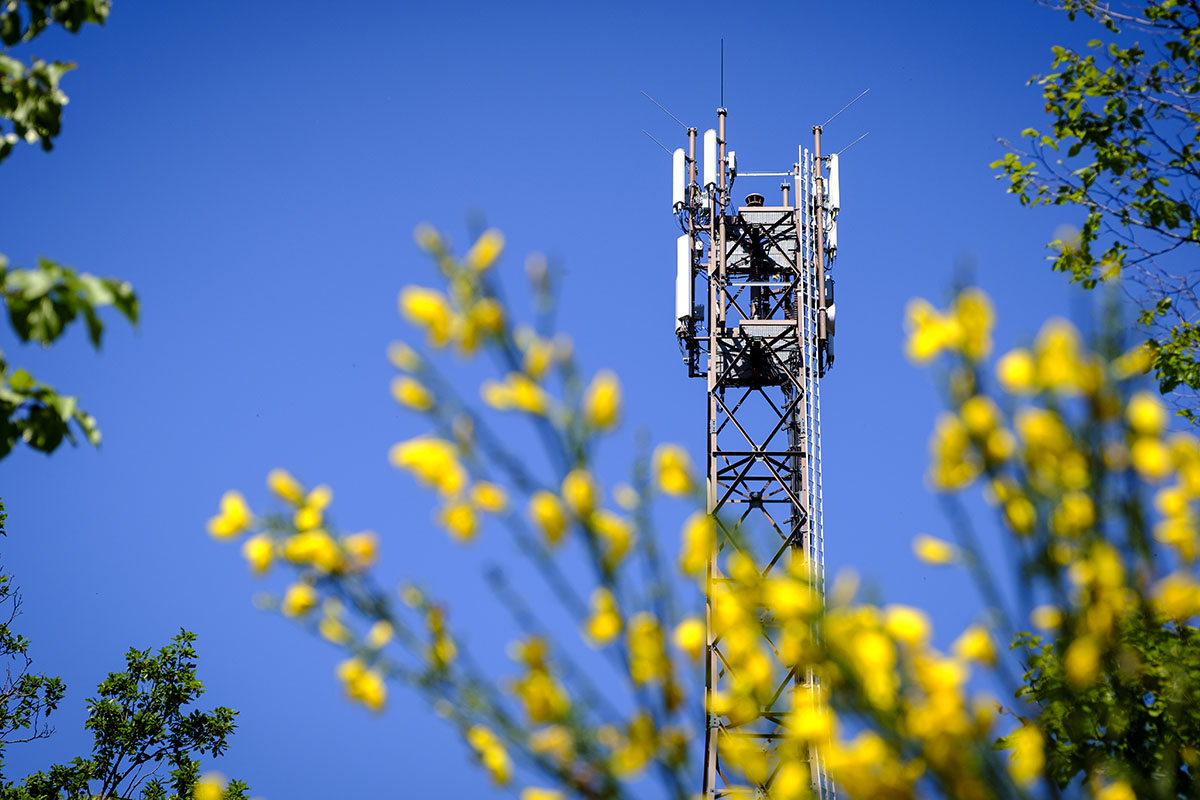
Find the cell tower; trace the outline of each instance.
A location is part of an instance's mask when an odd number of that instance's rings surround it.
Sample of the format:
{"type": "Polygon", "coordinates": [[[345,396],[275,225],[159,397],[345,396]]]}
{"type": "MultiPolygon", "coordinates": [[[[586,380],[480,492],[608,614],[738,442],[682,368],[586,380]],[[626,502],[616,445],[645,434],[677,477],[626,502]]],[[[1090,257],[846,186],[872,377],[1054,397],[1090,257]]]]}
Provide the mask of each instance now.
{"type": "MultiPolygon", "coordinates": [[[[720,108],[717,128],[702,135],[703,162],[697,162],[697,129],[688,127],[688,149],[673,152],[673,210],[684,232],[678,237],[675,328],[691,376],[707,379],[707,509],[718,520],[718,544],[710,556],[707,575],[706,733],[702,783],[704,799],[724,797],[734,786],[723,770],[722,755],[735,737],[750,737],[771,753],[786,737],[785,723],[794,692],[808,692],[819,703],[819,688],[811,674],[797,674],[795,665],[781,664],[782,684],[752,722],[736,725],[709,711],[713,694],[730,681],[720,641],[712,629],[713,584],[725,579],[719,562],[729,526],[747,527],[753,517],[770,541],[765,574],[786,569],[792,559],[805,558],[812,587],[824,593],[820,380],[832,365],[835,314],[831,271],[837,248],[837,217],[840,204],[837,155],[821,156],[821,126],[813,127],[813,150],[801,147],[790,171],[738,173],[735,152],[726,148],[726,109],[720,108]],[[781,179],[779,203],[768,204],[763,193],[749,193],[741,206],[731,199],[736,179],[781,179]]],[[[834,796],[820,754],[811,750],[808,757],[813,792],[820,799],[834,796]]],[[[755,794],[770,796],[770,776],[755,794]]]]}

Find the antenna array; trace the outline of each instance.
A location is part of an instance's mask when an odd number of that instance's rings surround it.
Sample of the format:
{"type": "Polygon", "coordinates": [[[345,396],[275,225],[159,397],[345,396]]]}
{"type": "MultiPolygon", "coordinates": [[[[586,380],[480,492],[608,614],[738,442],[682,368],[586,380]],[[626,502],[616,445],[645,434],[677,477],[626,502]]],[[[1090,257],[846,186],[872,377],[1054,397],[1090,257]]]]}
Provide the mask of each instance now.
{"type": "MultiPolygon", "coordinates": [[[[678,238],[674,326],[690,376],[707,380],[707,507],[718,528],[717,543],[709,558],[707,581],[706,733],[702,785],[704,798],[724,798],[736,788],[722,754],[744,746],[747,737],[774,755],[787,738],[786,721],[794,693],[807,692],[819,703],[819,687],[811,674],[796,674],[795,664],[781,664],[782,684],[753,720],[735,723],[713,712],[713,698],[731,681],[719,636],[712,629],[713,584],[726,579],[721,566],[734,528],[744,531],[757,523],[769,542],[770,558],[764,573],[786,570],[793,560],[802,559],[815,592],[824,592],[820,380],[833,364],[835,316],[831,270],[836,254],[840,196],[838,155],[821,156],[821,126],[813,127],[813,149],[799,148],[797,161],[788,172],[745,173],[746,181],[783,176],[780,201],[769,206],[763,193],[750,193],[739,207],[731,198],[738,165],[725,140],[726,109],[720,108],[717,128],[703,133],[703,162],[697,162],[697,128],[687,128],[688,147],[673,152],[672,209],[683,231],[678,238]]],[[[813,750],[808,757],[812,788],[817,798],[833,797],[820,754],[813,750]]],[[[757,789],[758,796],[769,797],[773,771],[757,789]]]]}

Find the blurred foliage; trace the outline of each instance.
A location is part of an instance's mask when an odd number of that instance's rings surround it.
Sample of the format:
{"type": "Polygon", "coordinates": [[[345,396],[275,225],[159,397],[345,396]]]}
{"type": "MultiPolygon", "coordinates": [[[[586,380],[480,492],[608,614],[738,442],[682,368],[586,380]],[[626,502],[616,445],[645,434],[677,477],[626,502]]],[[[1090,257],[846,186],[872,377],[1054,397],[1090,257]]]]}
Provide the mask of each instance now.
{"type": "MultiPolygon", "coordinates": [[[[1143,310],[1140,320],[1148,329],[1160,392],[1199,390],[1200,304],[1197,299],[1196,245],[1200,243],[1200,219],[1195,210],[1195,196],[1200,187],[1200,151],[1196,150],[1200,118],[1200,5],[1192,0],[1148,0],[1139,12],[1094,0],[1066,0],[1057,7],[1074,20],[1083,15],[1104,27],[1104,37],[1091,40],[1085,52],[1055,46],[1052,73],[1032,79],[1041,88],[1050,122],[1044,129],[1031,127],[1022,132],[1032,150],[1026,152],[1015,149],[993,164],[1023,204],[1066,206],[1083,210],[1083,224],[1052,242],[1054,267],[1089,289],[1105,278],[1119,279],[1143,310]]],[[[1195,421],[1195,391],[1178,394],[1179,413],[1195,421]]]]}
{"type": "Polygon", "coordinates": [[[52,150],[54,140],[60,133],[63,108],[69,100],[59,86],[62,76],[76,66],[72,63],[54,61],[48,62],[36,57],[26,61],[13,55],[13,48],[31,42],[50,27],[58,26],[74,34],[86,24],[103,24],[111,8],[108,0],[6,0],[0,7],[0,41],[5,49],[0,55],[0,118],[7,121],[7,130],[0,124],[0,163],[9,156],[19,141],[38,144],[46,151],[52,150]]]}
{"type": "MultiPolygon", "coordinates": [[[[48,152],[60,131],[62,110],[68,99],[58,86],[61,76],[75,65],[34,59],[27,63],[14,56],[11,48],[26,45],[55,25],[74,34],[86,24],[103,24],[110,10],[109,0],[6,0],[0,4],[0,41],[5,49],[0,55],[0,119],[8,121],[11,131],[0,126],[0,161],[7,157],[19,141],[38,143],[48,152]]],[[[13,330],[22,342],[36,342],[49,347],[78,316],[84,319],[92,346],[99,349],[104,328],[97,310],[109,305],[134,324],[139,316],[137,298],[128,282],[81,273],[43,258],[36,269],[15,269],[0,253],[0,290],[13,330]]],[[[0,350],[0,459],[9,454],[19,441],[45,453],[53,452],[65,440],[75,444],[77,430],[90,444],[99,445],[101,435],[95,418],[80,407],[78,399],[35,379],[26,369],[13,368],[0,350]]]]}
{"type": "Polygon", "coordinates": [[[345,652],[335,672],[351,702],[383,711],[392,681],[414,687],[461,734],[467,754],[500,786],[520,787],[522,800],[648,796],[691,797],[699,783],[698,748],[706,735],[719,736],[724,797],[801,798],[810,794],[809,757],[817,751],[840,792],[851,797],[1021,798],[1070,790],[1106,800],[1200,796],[1194,777],[1200,749],[1193,698],[1200,696],[1192,622],[1200,607],[1195,569],[1200,440],[1169,429],[1170,417],[1158,397],[1137,387],[1155,360],[1150,347],[1122,348],[1120,320],[1109,308],[1090,344],[1065,320],[1050,320],[1031,344],[993,358],[994,309],[982,290],[964,288],[945,309],[917,299],[907,308],[907,354],[917,364],[938,364],[948,403],[931,436],[928,482],[943,500],[955,542],[921,533],[913,542],[919,560],[966,569],[981,592],[984,611],[941,652],[929,620],[921,609],[861,602],[850,575],[834,582],[827,604],[798,553],[782,572],[765,572],[750,529],[702,513],[703,487],[681,447],[642,444],[626,479],[595,472],[596,454],[621,421],[622,389],[615,373],[581,374],[568,337],[554,329],[556,275],[538,255],[526,260],[533,319],[523,324],[502,300],[494,269],[504,238],[486,230],[460,258],[440,232],[423,225],[416,234],[445,288],[407,287],[399,309],[425,342],[392,344],[393,399],[424,419],[430,431],[393,445],[389,459],[435,497],[434,522],[459,544],[504,531],[578,629],[570,638],[500,565],[487,571],[488,584],[514,632],[508,676],[484,669],[451,623],[452,605],[409,583],[375,577],[380,540],[373,532],[340,533],[329,515],[333,492],[275,469],[266,483],[279,505],[257,514],[241,492],[226,492],[208,530],[220,540],[237,540],[254,574],[285,573],[281,595],[264,604],[345,652]],[[984,556],[974,529],[984,520],[964,496],[978,491],[992,508],[1014,566],[1010,573],[984,556]],[[767,745],[733,733],[782,692],[790,695],[779,738],[767,745]],[[675,559],[661,552],[656,507],[665,500],[692,512],[681,527],[675,559]],[[702,666],[718,640],[727,689],[705,698],[702,666]],[[496,374],[465,394],[453,373],[490,357],[496,374]],[[597,684],[586,646],[613,666],[620,685],[597,684]],[[496,422],[515,415],[537,438],[496,422]],[[713,548],[718,554],[711,584],[705,577],[713,548]],[[820,692],[797,677],[816,677],[820,692]]]}
{"type": "Polygon", "coordinates": [[[225,751],[237,712],[221,706],[208,712],[187,708],[206,691],[196,675],[195,634],[182,630],[168,645],[157,651],[131,649],[126,656],[126,671],[109,674],[97,687],[97,696],[88,700],[89,715],[86,726],[94,735],[93,752],[89,758],[78,757],[64,765],[56,765],[18,781],[0,783],[0,797],[13,800],[51,800],[100,797],[187,800],[246,800],[248,788],[242,781],[227,781],[215,775],[200,776],[197,755],[219,756],[225,751]]]}
{"type": "MultiPolygon", "coordinates": [[[[11,326],[22,342],[38,342],[47,347],[59,338],[77,317],[83,316],[93,348],[99,348],[104,328],[97,310],[110,305],[131,322],[138,321],[138,301],[128,282],[81,273],[42,258],[37,269],[12,269],[0,255],[0,293],[6,305],[11,326]]],[[[95,418],[80,408],[76,397],[61,394],[52,387],[38,381],[24,369],[11,369],[4,354],[0,351],[0,458],[8,454],[19,441],[45,453],[53,452],[65,439],[75,443],[72,422],[91,444],[99,445],[100,434],[95,418]]]]}

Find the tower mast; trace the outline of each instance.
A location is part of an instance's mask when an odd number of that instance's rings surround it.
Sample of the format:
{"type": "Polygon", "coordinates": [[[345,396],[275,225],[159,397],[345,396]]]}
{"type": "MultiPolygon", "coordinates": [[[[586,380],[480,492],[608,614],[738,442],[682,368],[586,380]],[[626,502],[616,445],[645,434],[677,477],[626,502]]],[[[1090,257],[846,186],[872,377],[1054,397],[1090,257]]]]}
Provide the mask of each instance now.
{"type": "MultiPolygon", "coordinates": [[[[824,593],[823,513],[820,422],[820,380],[833,362],[834,309],[831,270],[836,253],[837,156],[821,156],[821,126],[813,127],[813,150],[801,147],[791,171],[738,174],[735,153],[726,149],[726,109],[720,108],[716,128],[703,134],[703,170],[698,169],[695,128],[688,128],[688,151],[675,151],[673,207],[684,232],[677,243],[676,330],[690,375],[706,379],[707,404],[706,449],[707,509],[719,530],[706,573],[705,743],[701,784],[705,800],[725,797],[737,785],[724,769],[723,754],[735,739],[748,737],[774,757],[788,736],[785,725],[793,692],[809,692],[818,703],[820,689],[811,673],[798,674],[794,664],[778,664],[782,684],[753,720],[735,723],[713,712],[713,697],[732,681],[713,624],[713,587],[726,579],[721,564],[733,527],[758,533],[770,557],[762,573],[783,572],[795,558],[805,563],[813,590],[824,593]],[[763,194],[751,193],[739,207],[732,199],[732,184],[737,179],[784,178],[779,202],[768,204],[763,194]]],[[[807,754],[812,787],[817,798],[833,797],[819,752],[807,754]]],[[[769,798],[773,770],[756,793],[769,798]]]]}

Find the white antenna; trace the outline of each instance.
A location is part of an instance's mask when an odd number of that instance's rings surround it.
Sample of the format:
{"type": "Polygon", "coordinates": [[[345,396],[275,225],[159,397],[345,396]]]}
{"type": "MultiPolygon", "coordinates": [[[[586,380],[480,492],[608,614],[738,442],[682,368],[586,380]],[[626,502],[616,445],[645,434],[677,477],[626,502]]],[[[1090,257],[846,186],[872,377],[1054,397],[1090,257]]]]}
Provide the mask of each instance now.
{"type": "Polygon", "coordinates": [[[678,148],[673,153],[672,198],[672,206],[675,211],[681,210],[685,204],[686,166],[686,157],[683,148],[678,148]]]}
{"type": "Polygon", "coordinates": [[[840,208],[839,158],[836,153],[829,156],[829,207],[831,216],[835,219],[840,208]]]}
{"type": "Polygon", "coordinates": [[[677,239],[677,268],[675,284],[675,324],[672,329],[673,334],[686,327],[683,320],[691,317],[693,312],[693,280],[691,264],[691,248],[688,234],[682,234],[677,239]]]}
{"type": "Polygon", "coordinates": [[[714,189],[717,184],[718,157],[717,132],[713,129],[707,129],[703,137],[703,154],[704,160],[703,167],[704,189],[714,189]]]}
{"type": "Polygon", "coordinates": [[[731,178],[737,174],[736,157],[736,151],[730,150],[727,155],[727,162],[728,168],[731,178]]]}

